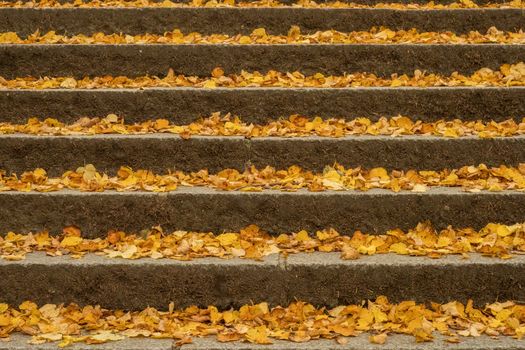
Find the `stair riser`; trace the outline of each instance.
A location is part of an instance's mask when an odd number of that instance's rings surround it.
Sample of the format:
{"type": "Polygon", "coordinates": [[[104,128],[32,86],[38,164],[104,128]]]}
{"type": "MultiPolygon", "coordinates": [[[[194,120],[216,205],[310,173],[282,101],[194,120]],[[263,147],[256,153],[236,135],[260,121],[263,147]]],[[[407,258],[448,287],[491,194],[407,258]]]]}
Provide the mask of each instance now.
{"type": "Polygon", "coordinates": [[[273,255],[264,262],[211,259],[188,262],[179,262],[171,260],[138,260],[134,261],[91,257],[75,261],[68,258],[29,259],[21,262],[10,262],[0,261],[0,275],[2,282],[0,289],[1,301],[16,305],[26,300],[31,300],[41,305],[47,303],[59,303],[100,304],[104,307],[140,310],[149,306],[165,310],[171,300],[177,308],[196,304],[202,307],[212,304],[222,309],[265,301],[272,305],[285,305],[298,299],[318,305],[335,306],[375,298],[380,295],[385,295],[393,302],[408,300],[426,303],[430,301],[445,302],[456,300],[464,302],[471,298],[479,305],[500,300],[522,300],[525,296],[525,276],[522,272],[525,267],[525,261],[521,258],[505,262],[501,260],[476,258],[472,261],[454,257],[439,260],[396,256],[382,256],[392,263],[384,264],[379,262],[376,256],[355,261],[343,261],[335,254],[317,254],[302,256],[290,255],[287,262],[279,262],[277,256],[273,255]]]}
{"type": "Polygon", "coordinates": [[[160,34],[177,28],[185,33],[198,32],[205,34],[223,33],[233,35],[241,33],[248,34],[257,28],[264,27],[270,34],[286,34],[292,25],[299,25],[305,33],[331,29],[345,32],[367,30],[373,27],[385,26],[394,29],[407,29],[416,28],[421,31],[452,31],[458,33],[464,33],[474,30],[485,32],[494,25],[501,30],[516,31],[525,27],[525,15],[521,9],[459,10],[403,10],[381,9],[322,9],[300,8],[136,8],[121,9],[109,8],[43,9],[26,9],[0,8],[0,32],[13,31],[25,36],[37,30],[44,32],[52,30],[70,35],[79,33],[90,34],[98,32],[135,34],[150,33],[160,34]]]}
{"type": "Polygon", "coordinates": [[[110,229],[119,229],[129,232],[135,232],[160,224],[167,230],[180,229],[184,230],[222,232],[226,230],[238,230],[251,224],[255,224],[274,234],[304,229],[310,231],[332,227],[345,234],[351,234],[357,229],[372,233],[383,233],[387,230],[398,227],[405,229],[414,228],[418,222],[429,220],[440,229],[448,226],[481,228],[491,221],[509,224],[525,221],[525,194],[517,192],[496,192],[466,193],[456,189],[435,190],[424,193],[380,191],[358,192],[299,192],[291,193],[274,191],[256,192],[223,192],[201,188],[183,189],[166,194],[148,192],[118,193],[113,192],[87,193],[69,191],[45,193],[3,192],[0,196],[0,232],[4,233],[10,230],[21,232],[46,229],[55,233],[60,232],[64,226],[77,225],[87,237],[105,236],[110,229]]]}
{"type": "Polygon", "coordinates": [[[320,72],[326,74],[342,74],[346,72],[372,72],[381,76],[388,76],[393,73],[413,74],[415,69],[448,75],[456,70],[466,75],[484,67],[498,69],[502,64],[525,61],[525,45],[385,45],[377,45],[0,45],[0,76],[7,78],[26,76],[72,76],[76,77],[110,75],[142,76],[147,74],[164,76],[171,67],[175,72],[190,75],[209,76],[212,70],[218,66],[222,67],[226,74],[257,70],[263,72],[270,70],[293,71],[299,70],[305,74],[313,74],[320,72]],[[96,64],[86,64],[86,62],[96,62],[96,64]]]}
{"type": "Polygon", "coordinates": [[[230,112],[243,118],[245,122],[264,123],[269,120],[296,114],[311,116],[356,118],[365,117],[375,120],[382,116],[395,116],[399,114],[426,121],[459,118],[463,120],[505,120],[512,117],[519,121],[525,116],[525,88],[378,88],[330,89],[187,89],[134,90],[0,90],[0,121],[18,123],[23,123],[30,117],[53,117],[65,122],[71,123],[84,116],[99,117],[114,113],[125,118],[128,123],[139,122],[149,119],[166,118],[180,124],[188,124],[200,117],[206,117],[215,112],[230,112]]]}
{"type": "Polygon", "coordinates": [[[294,165],[319,172],[326,166],[337,162],[347,167],[361,166],[371,168],[380,166],[390,169],[404,169],[439,170],[479,164],[516,166],[525,162],[525,136],[489,139],[473,138],[405,137],[394,138],[390,136],[331,138],[256,138],[251,140],[238,137],[193,137],[187,141],[175,135],[121,136],[105,136],[67,137],[17,136],[10,135],[0,137],[0,168],[17,174],[40,167],[49,171],[50,176],[60,176],[64,172],[88,164],[93,164],[100,170],[114,174],[123,164],[136,169],[147,169],[162,173],[169,169],[188,171],[198,171],[205,168],[214,173],[226,168],[235,168],[242,171],[251,164],[261,169],[268,165],[281,169],[294,165]]]}

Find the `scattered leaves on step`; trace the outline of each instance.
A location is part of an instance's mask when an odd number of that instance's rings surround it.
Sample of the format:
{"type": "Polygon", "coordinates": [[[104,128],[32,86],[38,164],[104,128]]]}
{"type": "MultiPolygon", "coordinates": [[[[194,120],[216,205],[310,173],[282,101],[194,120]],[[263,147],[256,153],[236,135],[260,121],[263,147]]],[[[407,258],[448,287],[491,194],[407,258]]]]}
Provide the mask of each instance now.
{"type": "Polygon", "coordinates": [[[0,338],[7,338],[18,331],[32,336],[30,343],[37,344],[58,341],[58,346],[63,347],[80,342],[95,344],[135,337],[170,338],[185,343],[190,342],[192,337],[214,336],[221,342],[242,340],[258,344],[270,344],[277,339],[299,342],[321,339],[332,339],[343,345],[351,337],[368,332],[370,341],[377,344],[388,342],[388,334],[401,334],[412,335],[416,342],[432,341],[435,334],[439,333],[456,342],[466,337],[492,336],[510,336],[521,339],[525,333],[525,306],[510,301],[488,304],[482,308],[476,308],[471,300],[464,304],[454,301],[445,304],[431,303],[427,306],[413,301],[405,301],[395,304],[390,303],[383,295],[372,301],[368,301],[355,305],[341,305],[331,309],[319,308],[307,303],[298,301],[286,306],[269,307],[267,303],[244,305],[238,309],[218,310],[214,305],[203,308],[192,306],[177,311],[171,303],[168,311],[160,311],[150,307],[140,311],[107,310],[97,306],[59,305],[47,304],[40,307],[28,300],[16,308],[0,303],[0,338]]]}
{"type": "MultiPolygon", "coordinates": [[[[484,34],[477,31],[471,31],[465,34],[457,34],[449,31],[443,32],[421,32],[414,28],[409,30],[394,30],[384,27],[374,27],[369,31],[338,32],[334,30],[320,31],[310,34],[302,34],[299,27],[293,26],[286,35],[276,35],[270,34],[263,28],[254,29],[250,35],[239,34],[235,35],[217,34],[204,35],[196,32],[185,34],[178,29],[162,34],[152,34],[148,33],[133,35],[122,33],[107,34],[100,32],[89,35],[79,34],[70,36],[59,34],[52,30],[42,35],[39,30],[21,39],[16,32],[6,32],[0,33],[0,44],[231,44],[348,44],[363,43],[388,44],[392,43],[435,44],[477,44],[488,43],[525,44],[525,34],[522,30],[515,32],[500,31],[496,27],[492,27],[484,34]]],[[[75,85],[73,80],[69,85],[75,85]]],[[[71,88],[76,86],[63,86],[71,88]]]]}
{"type": "Polygon", "coordinates": [[[439,258],[444,255],[459,254],[466,258],[470,252],[506,259],[515,254],[525,254],[525,224],[506,225],[491,223],[478,231],[471,228],[456,229],[451,227],[438,231],[427,221],[406,232],[399,229],[390,230],[382,234],[366,234],[359,231],[341,234],[333,229],[321,230],[310,236],[307,231],[271,236],[253,224],[237,232],[228,232],[220,234],[179,231],[165,233],[160,226],[134,234],[128,234],[115,230],[108,232],[105,238],[82,238],[79,230],[73,227],[66,227],[61,235],[55,236],[46,231],[24,234],[9,232],[0,238],[0,257],[6,260],[23,260],[27,253],[44,252],[50,256],[58,256],[69,255],[78,259],[88,252],[112,258],[137,259],[144,258],[186,260],[209,257],[226,258],[238,258],[260,260],[271,254],[290,254],[319,252],[340,254],[341,259],[354,260],[366,255],[394,253],[395,254],[439,258]]]}
{"type": "Polygon", "coordinates": [[[242,172],[235,169],[225,169],[215,174],[211,174],[205,169],[195,172],[169,171],[163,175],[149,170],[134,170],[123,165],[114,176],[98,172],[94,165],[88,164],[75,170],[66,171],[61,177],[49,177],[44,169],[38,168],[32,171],[26,171],[19,176],[15,174],[8,175],[5,171],[0,171],[0,191],[32,191],[47,192],[67,189],[91,192],[100,192],[108,190],[130,191],[168,192],[176,190],[180,186],[197,186],[229,191],[251,191],[272,190],[291,191],[306,190],[310,191],[343,190],[353,190],[366,191],[372,189],[386,189],[398,192],[402,190],[417,192],[425,192],[430,187],[459,187],[466,191],[477,192],[484,190],[493,191],[512,190],[525,191],[525,164],[521,164],[517,167],[502,166],[496,167],[488,167],[483,164],[476,166],[465,166],[458,169],[446,169],[438,171],[420,170],[393,170],[389,172],[383,168],[364,169],[360,167],[347,169],[341,165],[326,166],[322,172],[316,173],[294,166],[284,170],[278,170],[269,166],[259,169],[251,165],[242,172]]]}
{"type": "Polygon", "coordinates": [[[524,6],[522,0],[503,1],[478,3],[470,0],[463,0],[446,3],[437,3],[433,1],[425,3],[406,3],[402,2],[380,3],[370,4],[357,2],[337,1],[316,2],[309,0],[301,0],[290,3],[271,0],[241,1],[229,0],[194,0],[190,2],[186,2],[166,0],[159,1],[155,0],[89,0],[85,1],[79,0],[69,1],[47,0],[40,0],[22,1],[0,1],[0,7],[44,8],[47,7],[62,8],[83,7],[160,7],[273,7],[289,7],[320,8],[379,8],[402,9],[451,9],[474,8],[521,8],[524,6]]]}
{"type": "Polygon", "coordinates": [[[227,114],[213,113],[210,117],[199,119],[189,124],[183,125],[174,124],[165,119],[151,119],[127,125],[124,119],[112,114],[102,118],[92,118],[84,117],[71,124],[65,124],[54,118],[48,118],[42,121],[37,118],[31,118],[24,124],[16,124],[4,122],[0,122],[0,134],[11,134],[16,133],[36,135],[79,135],[112,134],[137,135],[141,134],[160,133],[178,134],[185,139],[193,135],[206,136],[242,136],[247,138],[266,137],[293,137],[306,136],[339,137],[357,135],[383,135],[390,136],[417,135],[451,137],[476,136],[484,138],[517,136],[525,134],[525,118],[520,122],[510,119],[500,122],[479,120],[475,121],[449,120],[439,120],[432,122],[415,121],[407,117],[401,116],[389,118],[382,117],[375,121],[365,118],[358,118],[348,121],[343,118],[323,119],[319,117],[311,118],[294,114],[287,119],[282,118],[262,124],[245,123],[238,117],[227,114]]]}
{"type": "Polygon", "coordinates": [[[310,76],[306,76],[299,72],[280,72],[271,70],[266,73],[242,71],[238,74],[203,77],[180,75],[170,69],[165,77],[145,76],[131,78],[123,76],[117,76],[85,77],[81,79],[70,77],[20,77],[13,79],[6,79],[0,76],[0,88],[17,89],[44,89],[69,88],[73,85],[79,89],[118,88],[185,87],[208,88],[270,87],[293,88],[309,87],[314,88],[376,87],[421,87],[444,86],[452,87],[457,86],[525,86],[525,63],[521,62],[514,64],[503,64],[498,71],[483,67],[469,76],[455,72],[448,76],[416,70],[413,75],[399,74],[393,74],[389,77],[380,77],[371,73],[359,73],[345,74],[341,76],[329,76],[319,73],[310,76]]]}

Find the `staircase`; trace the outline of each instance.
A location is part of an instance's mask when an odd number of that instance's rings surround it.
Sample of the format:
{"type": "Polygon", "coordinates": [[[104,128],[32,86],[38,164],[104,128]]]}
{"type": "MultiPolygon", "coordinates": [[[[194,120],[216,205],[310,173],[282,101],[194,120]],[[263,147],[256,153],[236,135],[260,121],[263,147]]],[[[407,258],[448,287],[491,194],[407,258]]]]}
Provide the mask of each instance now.
{"type": "MultiPolygon", "coordinates": [[[[356,260],[342,260],[337,253],[272,254],[262,261],[208,258],[180,261],[165,259],[111,259],[90,253],[80,259],[32,253],[20,261],[0,260],[0,301],[16,306],[28,299],[40,305],[76,302],[113,309],[140,310],[149,306],[164,310],[171,301],[176,308],[214,305],[221,310],[264,301],[272,305],[287,305],[297,299],[330,308],[386,295],[392,303],[410,299],[419,303],[475,300],[476,305],[508,300],[525,301],[525,255],[503,260],[471,254],[468,260],[454,254],[437,259],[389,254],[366,256],[356,260]]],[[[355,230],[379,234],[393,228],[409,229],[428,219],[439,229],[449,226],[480,228],[491,222],[512,224],[525,221],[525,195],[520,190],[467,192],[458,187],[434,187],[425,192],[377,190],[363,191],[286,192],[268,189],[260,192],[218,191],[209,187],[181,187],[171,192],[124,191],[86,192],[66,190],[52,192],[20,191],[0,192],[0,233],[46,230],[59,235],[65,226],[76,225],[87,238],[104,237],[111,228],[133,233],[159,224],[168,232],[179,230],[220,233],[235,232],[253,223],[272,234],[305,230],[311,233],[329,227],[350,235],[355,230]]],[[[293,165],[317,172],[336,162],[348,167],[433,170],[479,164],[517,166],[525,161],[525,135],[498,138],[421,136],[269,137],[193,136],[187,140],[174,134],[49,136],[20,134],[0,134],[0,168],[12,174],[43,167],[51,177],[90,163],[112,175],[123,165],[160,172],[170,169],[217,172],[228,167],[243,170],[246,166],[286,168],[293,165]]],[[[268,87],[201,88],[191,87],[117,88],[0,89],[0,122],[20,123],[31,117],[52,117],[69,124],[82,117],[100,117],[113,113],[132,123],[161,117],[183,125],[218,111],[240,116],[245,122],[260,123],[294,114],[310,116],[376,119],[401,115],[424,121],[443,119],[518,121],[525,116],[525,86],[284,88],[268,87]]],[[[304,74],[340,75],[357,72],[369,72],[388,77],[393,73],[412,75],[416,69],[447,76],[454,72],[469,75],[482,68],[498,69],[502,65],[525,61],[524,44],[277,44],[273,45],[169,44],[0,44],[0,76],[7,80],[25,76],[44,77],[124,76],[165,75],[171,67],[176,74],[208,76],[215,67],[221,67],[226,75],[248,71],[300,71],[304,74]]],[[[262,26],[269,34],[286,34],[294,24],[305,33],[332,29],[344,32],[360,31],[383,26],[393,30],[448,31],[460,34],[475,30],[484,33],[492,26],[504,31],[525,30],[525,9],[519,7],[419,9],[374,7],[376,0],[364,0],[371,7],[337,8],[288,6],[266,7],[112,7],[76,8],[0,7],[0,32],[17,32],[22,38],[38,30],[70,35],[95,33],[160,34],[177,28],[186,33],[245,35],[262,26]]],[[[431,343],[416,343],[411,336],[394,335],[383,345],[371,344],[364,334],[343,345],[326,339],[300,343],[278,341],[270,345],[218,342],[212,338],[195,338],[191,344],[176,345],[170,340],[136,338],[96,345],[76,344],[75,349],[283,350],[302,349],[525,349],[525,343],[509,337],[466,338],[458,344],[445,343],[440,335],[431,343]]],[[[55,344],[27,345],[28,336],[14,335],[11,342],[0,342],[0,349],[55,349],[55,344]]]]}

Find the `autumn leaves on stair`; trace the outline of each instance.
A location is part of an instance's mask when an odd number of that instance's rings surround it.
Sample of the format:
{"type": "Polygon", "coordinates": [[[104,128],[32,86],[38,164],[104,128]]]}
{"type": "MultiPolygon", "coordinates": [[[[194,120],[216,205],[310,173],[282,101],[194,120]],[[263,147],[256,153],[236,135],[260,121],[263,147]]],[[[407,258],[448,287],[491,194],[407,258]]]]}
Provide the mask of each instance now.
{"type": "Polygon", "coordinates": [[[0,1],[0,307],[0,346],[7,350],[51,342],[62,348],[75,344],[86,350],[104,342],[121,349],[164,348],[162,339],[172,339],[175,349],[289,349],[314,347],[360,349],[370,344],[427,349],[461,342],[464,349],[525,348],[521,340],[525,333],[525,276],[525,192],[525,20],[522,1],[361,1],[201,1],[185,2],[144,0],[0,1]],[[134,345],[144,337],[152,343],[134,345]]]}

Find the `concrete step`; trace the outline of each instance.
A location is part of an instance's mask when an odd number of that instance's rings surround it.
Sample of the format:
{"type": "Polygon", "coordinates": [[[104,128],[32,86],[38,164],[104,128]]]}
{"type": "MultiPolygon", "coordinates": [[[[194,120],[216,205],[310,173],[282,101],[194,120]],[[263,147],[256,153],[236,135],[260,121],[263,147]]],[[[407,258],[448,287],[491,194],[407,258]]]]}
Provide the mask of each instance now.
{"type": "Polygon", "coordinates": [[[470,193],[457,188],[434,187],[423,193],[403,191],[397,193],[387,190],[354,191],[294,192],[271,191],[253,192],[221,191],[200,187],[180,187],[176,191],[165,193],[143,192],[83,192],[67,190],[46,193],[32,192],[0,192],[0,232],[14,231],[19,232],[38,231],[47,229],[54,233],[62,232],[63,227],[73,225],[78,226],[87,237],[105,237],[109,230],[118,229],[128,232],[136,232],[159,224],[167,230],[183,230],[209,232],[237,231],[251,224],[255,224],[273,234],[304,230],[311,231],[332,227],[343,234],[349,234],[358,229],[368,233],[381,233],[396,227],[407,229],[414,227],[423,220],[430,220],[438,230],[448,226],[481,228],[490,222],[509,224],[525,221],[523,209],[525,202],[525,194],[517,191],[488,192],[470,193]]]}
{"type": "Polygon", "coordinates": [[[190,88],[133,90],[129,89],[107,89],[93,90],[71,89],[41,90],[12,90],[0,89],[0,122],[22,123],[29,117],[54,117],[71,124],[83,116],[99,117],[114,113],[125,118],[127,122],[132,123],[154,118],[166,118],[181,124],[192,123],[196,118],[205,117],[217,111],[239,115],[245,122],[264,123],[271,119],[298,114],[313,116],[354,118],[367,117],[376,120],[382,116],[395,116],[400,114],[425,121],[459,118],[463,120],[491,119],[499,121],[513,118],[519,121],[525,116],[525,87],[502,88],[480,87],[429,88],[351,88],[329,89],[293,88],[227,88],[205,89],[190,88]]]}
{"type": "MultiPolygon", "coordinates": [[[[176,346],[174,341],[171,339],[134,338],[128,338],[123,340],[93,345],[89,345],[84,343],[76,343],[69,346],[68,348],[72,350],[154,350],[179,350],[181,347],[176,346]]],[[[13,334],[10,338],[10,342],[0,342],[0,350],[58,350],[58,344],[53,342],[35,345],[27,343],[33,338],[30,336],[19,334],[13,334]]]]}
{"type": "Polygon", "coordinates": [[[166,44],[106,45],[18,44],[0,44],[0,76],[11,78],[27,76],[73,76],[79,78],[86,76],[121,75],[132,77],[147,75],[166,75],[170,67],[178,74],[209,76],[215,67],[221,66],[226,74],[238,73],[242,70],[265,72],[269,70],[288,71],[298,70],[307,75],[318,73],[338,75],[356,72],[371,72],[381,76],[386,76],[395,73],[412,75],[416,69],[448,75],[456,71],[467,75],[485,67],[497,70],[504,63],[512,64],[525,61],[525,45],[483,44],[363,44],[258,45],[233,45],[199,44],[176,45],[166,44]]]}
{"type": "MultiPolygon", "coordinates": [[[[202,338],[194,338],[192,343],[179,346],[175,344],[177,342],[170,339],[130,338],[119,341],[93,345],[78,343],[71,345],[68,349],[77,350],[143,350],[147,349],[156,350],[344,350],[440,350],[445,348],[452,350],[525,350],[525,342],[509,337],[490,338],[486,336],[462,338],[460,343],[454,344],[446,342],[444,337],[436,333],[434,342],[416,343],[412,336],[398,335],[389,334],[385,344],[372,344],[368,339],[369,334],[365,333],[356,337],[350,337],[347,344],[339,345],[335,340],[315,340],[304,343],[298,343],[283,341],[276,341],[270,345],[252,344],[245,342],[233,342],[223,343],[216,341],[214,337],[202,338]]],[[[0,350],[57,350],[57,343],[48,343],[36,345],[27,344],[31,337],[17,334],[13,336],[11,342],[0,342],[0,350]]]]}
{"type": "Polygon", "coordinates": [[[175,134],[62,136],[40,136],[14,134],[0,136],[0,167],[10,173],[19,173],[40,167],[49,170],[50,176],[60,176],[65,172],[86,164],[93,164],[99,170],[113,174],[123,165],[138,169],[146,169],[161,173],[168,169],[187,171],[198,171],[205,168],[214,173],[226,168],[234,168],[242,171],[251,164],[261,169],[268,165],[283,170],[293,165],[298,165],[308,170],[319,172],[336,162],[348,167],[362,166],[366,168],[383,167],[390,169],[410,169],[441,170],[445,168],[459,168],[466,165],[477,165],[483,163],[489,166],[517,166],[525,161],[525,136],[494,138],[465,137],[453,138],[426,136],[350,136],[338,138],[320,137],[296,137],[292,138],[270,137],[247,139],[235,136],[192,136],[188,141],[175,134]]]}
{"type": "Polygon", "coordinates": [[[336,253],[306,253],[289,255],[286,259],[277,255],[270,255],[263,261],[209,258],[186,261],[147,258],[136,260],[108,258],[90,254],[78,259],[67,257],[52,257],[39,253],[31,253],[24,260],[16,261],[0,260],[1,293],[3,302],[16,305],[28,299],[41,305],[47,303],[59,303],[100,304],[104,307],[137,310],[150,306],[165,310],[171,300],[177,308],[195,305],[203,307],[214,305],[219,308],[240,307],[241,305],[265,301],[272,305],[287,305],[295,300],[302,300],[318,305],[333,307],[343,304],[356,303],[385,294],[392,303],[407,300],[425,303],[430,301],[445,302],[456,300],[466,303],[467,299],[473,299],[478,306],[498,300],[525,300],[525,276],[522,272],[525,267],[525,256],[517,256],[508,260],[482,257],[474,253],[467,259],[457,256],[450,256],[439,259],[393,255],[366,256],[356,260],[341,260],[336,253]]]}
{"type": "Polygon", "coordinates": [[[452,31],[458,33],[473,31],[485,32],[491,27],[496,26],[499,30],[516,31],[525,27],[525,14],[520,8],[492,9],[404,10],[368,8],[289,8],[188,8],[77,8],[64,9],[50,8],[0,8],[0,32],[14,31],[23,36],[28,35],[38,30],[45,32],[53,30],[59,33],[76,34],[92,34],[97,32],[134,34],[153,33],[161,34],[177,28],[184,32],[199,32],[205,34],[223,33],[233,35],[241,33],[248,34],[257,28],[264,27],[269,34],[286,34],[292,25],[299,25],[304,33],[333,29],[344,32],[368,30],[372,27],[383,26],[398,30],[416,28],[422,31],[452,31]]]}
{"type": "Polygon", "coordinates": [[[316,340],[303,343],[297,343],[281,341],[277,341],[273,344],[269,345],[252,345],[248,343],[235,342],[227,343],[221,343],[211,338],[198,338],[193,340],[193,343],[183,345],[178,349],[185,350],[333,350],[422,350],[426,349],[474,350],[510,349],[519,350],[525,347],[525,342],[508,337],[501,337],[498,339],[494,339],[484,336],[477,338],[461,338],[461,342],[456,344],[452,344],[445,341],[445,338],[436,333],[434,342],[416,343],[413,337],[402,335],[389,335],[385,344],[371,344],[368,338],[368,333],[355,337],[348,338],[348,343],[343,345],[338,344],[332,340],[316,340]]]}

